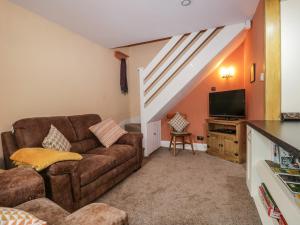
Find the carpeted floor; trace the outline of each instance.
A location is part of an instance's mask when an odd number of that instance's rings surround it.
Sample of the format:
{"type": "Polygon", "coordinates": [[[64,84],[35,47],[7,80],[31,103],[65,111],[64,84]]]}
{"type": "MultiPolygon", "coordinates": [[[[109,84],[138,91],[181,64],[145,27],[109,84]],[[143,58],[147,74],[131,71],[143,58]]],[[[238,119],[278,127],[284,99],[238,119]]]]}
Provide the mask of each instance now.
{"type": "Polygon", "coordinates": [[[167,149],[161,149],[152,154],[150,158],[141,169],[133,174],[96,201],[106,203],[128,212],[130,225],[260,225],[261,223],[253,201],[250,196],[246,185],[245,176],[245,166],[232,163],[209,155],[198,151],[194,157],[190,151],[182,151],[175,157],[171,156],[167,149]]]}

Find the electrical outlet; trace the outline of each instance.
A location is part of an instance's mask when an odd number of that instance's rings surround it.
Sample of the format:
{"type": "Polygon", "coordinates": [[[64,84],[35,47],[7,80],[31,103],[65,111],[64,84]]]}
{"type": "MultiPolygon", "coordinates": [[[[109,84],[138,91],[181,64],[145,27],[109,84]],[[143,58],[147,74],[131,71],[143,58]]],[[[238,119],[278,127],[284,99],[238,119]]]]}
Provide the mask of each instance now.
{"type": "Polygon", "coordinates": [[[199,135],[198,137],[197,135],[197,140],[199,141],[203,141],[204,139],[204,137],[199,135]]]}

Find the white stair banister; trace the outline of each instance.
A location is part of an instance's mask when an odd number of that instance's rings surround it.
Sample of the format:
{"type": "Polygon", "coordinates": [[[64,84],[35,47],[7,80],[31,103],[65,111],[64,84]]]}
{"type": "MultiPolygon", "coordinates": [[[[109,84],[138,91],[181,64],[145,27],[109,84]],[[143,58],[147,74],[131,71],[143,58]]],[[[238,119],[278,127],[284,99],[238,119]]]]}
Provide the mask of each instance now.
{"type": "MultiPolygon", "coordinates": [[[[172,81],[167,84],[161,91],[149,104],[145,106],[145,115],[146,120],[150,121],[166,113],[168,109],[173,106],[178,99],[183,93],[189,89],[187,87],[191,86],[196,78],[200,79],[201,75],[201,71],[233,41],[237,43],[232,47],[231,51],[227,51],[227,56],[241,44],[243,40],[235,41],[235,38],[244,31],[245,26],[243,22],[243,24],[239,24],[227,26],[222,29],[192,60],[176,75],[172,81]]],[[[146,101],[144,96],[144,101],[146,101]]]]}
{"type": "MultiPolygon", "coordinates": [[[[143,134],[143,145],[144,149],[146,145],[145,141],[147,138],[147,130],[146,126],[147,122],[145,120],[144,116],[145,114],[144,107],[141,103],[140,108],[140,113],[141,127],[141,131],[143,134]]],[[[139,77],[140,89],[140,101],[144,101],[144,94],[143,90],[144,82],[144,68],[140,67],[141,68],[138,68],[139,77]]]]}
{"type": "Polygon", "coordinates": [[[181,39],[184,35],[178,35],[173,37],[172,37],[169,42],[165,45],[153,59],[144,70],[143,75],[144,73],[143,78],[146,79],[147,77],[155,68],[164,58],[174,47],[181,39]]]}
{"type": "Polygon", "coordinates": [[[150,100],[150,99],[167,80],[185,63],[194,52],[198,49],[215,30],[216,29],[209,29],[203,34],[202,35],[188,50],[176,63],[176,64],[172,66],[170,70],[157,82],[145,96],[145,103],[150,100]]]}
{"type": "Polygon", "coordinates": [[[144,91],[146,91],[155,80],[168,68],[171,64],[186,48],[198,35],[201,32],[193,32],[195,33],[191,33],[170,56],[164,63],[145,83],[144,87],[144,91]]]}

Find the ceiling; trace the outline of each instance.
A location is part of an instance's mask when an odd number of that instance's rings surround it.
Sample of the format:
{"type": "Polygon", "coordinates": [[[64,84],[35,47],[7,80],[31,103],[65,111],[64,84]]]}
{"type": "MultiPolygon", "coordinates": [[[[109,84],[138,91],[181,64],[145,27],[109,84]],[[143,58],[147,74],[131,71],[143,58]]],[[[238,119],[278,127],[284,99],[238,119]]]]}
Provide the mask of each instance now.
{"type": "Polygon", "coordinates": [[[252,18],[259,0],[192,0],[191,6],[181,7],[181,0],[10,0],[17,4],[65,27],[84,36],[89,39],[109,48],[118,47],[167,37],[179,34],[197,31],[207,28],[243,22],[252,18]]]}

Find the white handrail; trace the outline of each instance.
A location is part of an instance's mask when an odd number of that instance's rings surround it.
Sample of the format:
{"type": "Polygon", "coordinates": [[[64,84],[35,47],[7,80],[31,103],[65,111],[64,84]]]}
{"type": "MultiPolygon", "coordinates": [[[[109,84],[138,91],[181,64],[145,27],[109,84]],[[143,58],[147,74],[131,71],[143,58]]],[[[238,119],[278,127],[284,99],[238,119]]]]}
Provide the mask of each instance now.
{"type": "Polygon", "coordinates": [[[146,91],[152,84],[155,80],[159,78],[162,73],[168,68],[185,49],[197,36],[200,32],[193,32],[195,33],[191,33],[180,45],[169,57],[159,69],[145,82],[144,87],[144,91],[146,91]]]}
{"type": "Polygon", "coordinates": [[[202,34],[202,35],[188,50],[171,68],[161,79],[157,82],[145,96],[144,99],[144,103],[146,103],[159,89],[178,69],[182,66],[197,49],[203,44],[206,40],[215,30],[216,29],[210,29],[206,31],[202,34]]]}
{"type": "Polygon", "coordinates": [[[163,59],[173,48],[181,39],[184,35],[176,35],[178,36],[173,36],[169,41],[159,52],[147,66],[144,70],[143,75],[143,79],[145,79],[154,69],[163,59]]]}

